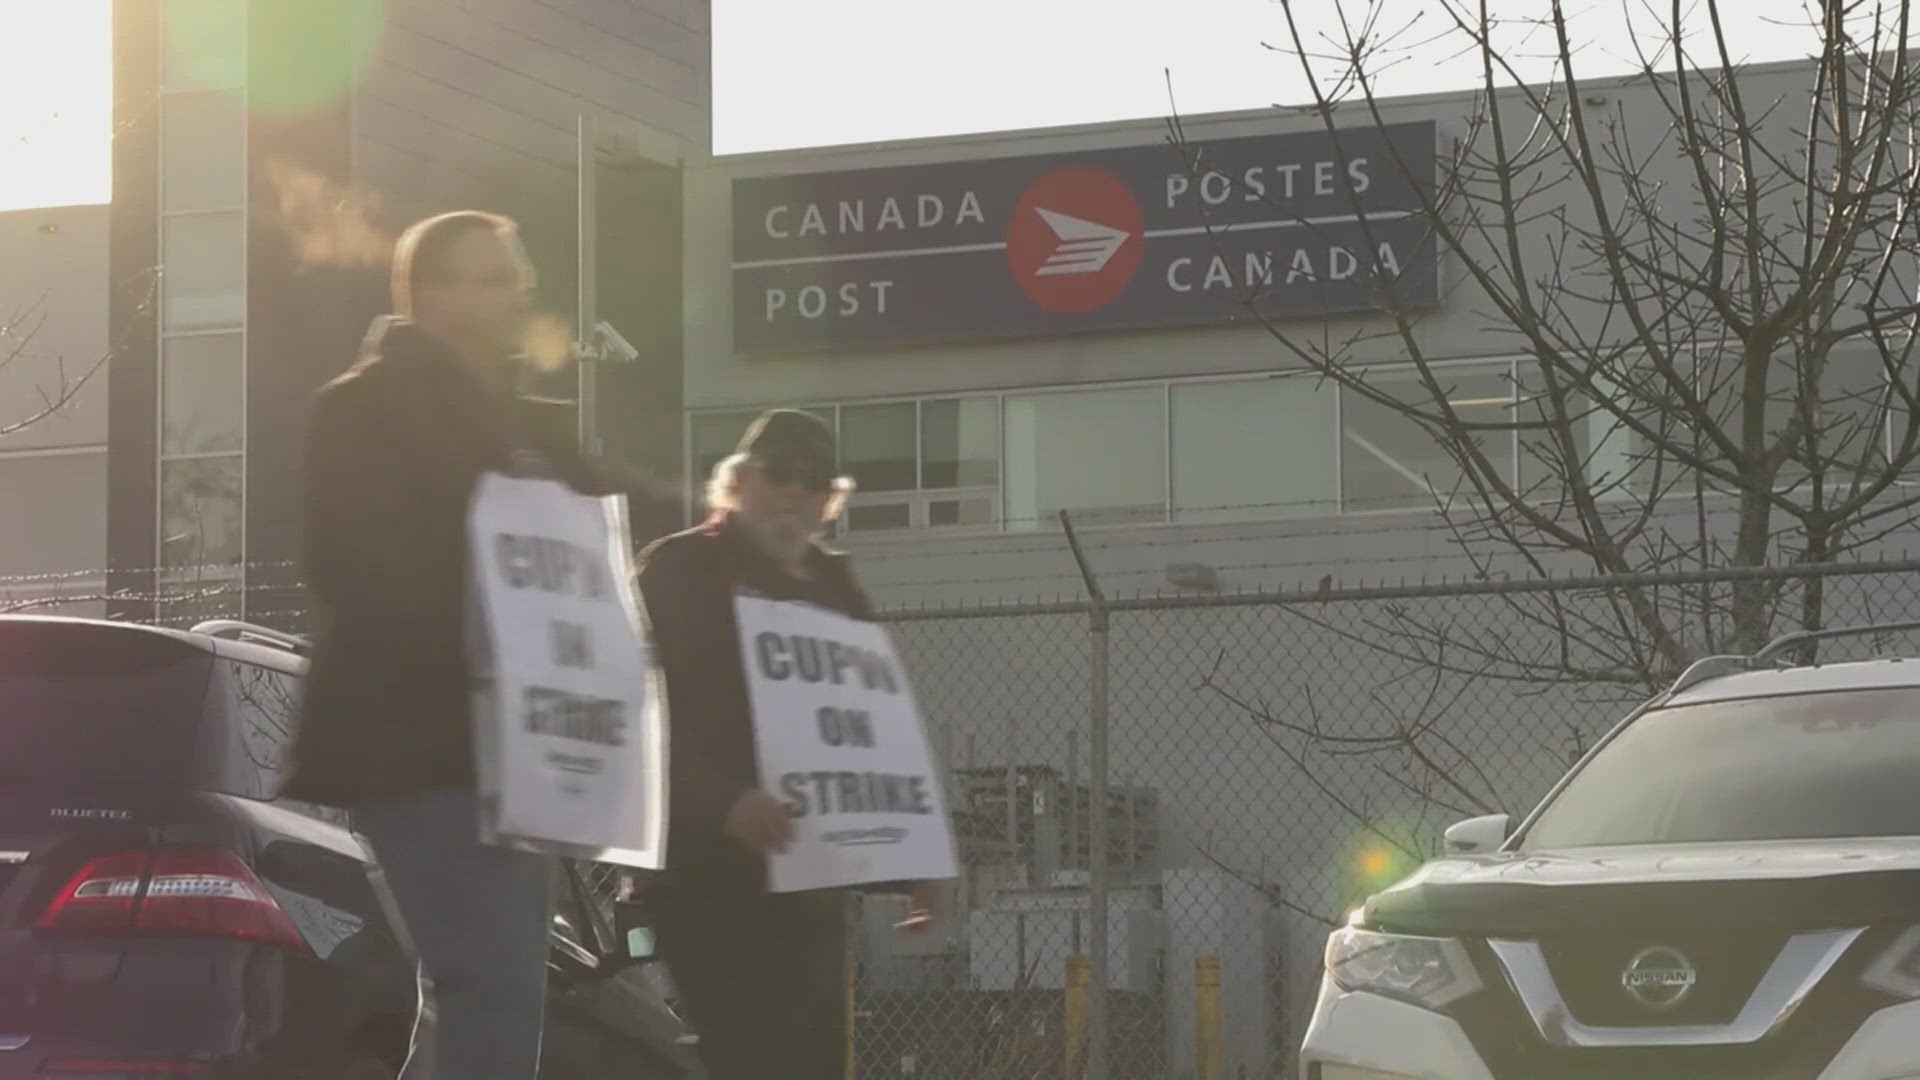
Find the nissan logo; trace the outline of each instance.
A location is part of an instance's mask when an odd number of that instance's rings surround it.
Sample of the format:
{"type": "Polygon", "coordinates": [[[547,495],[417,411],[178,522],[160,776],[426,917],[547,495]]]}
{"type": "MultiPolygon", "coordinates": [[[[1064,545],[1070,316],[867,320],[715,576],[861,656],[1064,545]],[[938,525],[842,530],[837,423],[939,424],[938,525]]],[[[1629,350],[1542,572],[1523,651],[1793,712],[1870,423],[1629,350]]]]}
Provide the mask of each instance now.
{"type": "Polygon", "coordinates": [[[1627,993],[1644,1006],[1661,1010],[1676,1007],[1691,993],[1697,978],[1696,970],[1684,955],[1671,947],[1654,946],[1641,950],[1626,965],[1621,976],[1621,983],[1627,993]]]}

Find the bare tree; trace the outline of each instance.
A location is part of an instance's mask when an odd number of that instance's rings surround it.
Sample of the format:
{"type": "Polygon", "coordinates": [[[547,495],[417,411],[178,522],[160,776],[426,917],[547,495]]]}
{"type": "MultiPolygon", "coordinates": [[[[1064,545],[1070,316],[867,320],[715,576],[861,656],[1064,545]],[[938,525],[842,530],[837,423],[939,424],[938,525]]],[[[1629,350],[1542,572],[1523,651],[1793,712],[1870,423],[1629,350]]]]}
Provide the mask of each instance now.
{"type": "MultiPolygon", "coordinates": [[[[33,399],[23,403],[10,404],[5,412],[0,412],[0,439],[13,435],[56,416],[73,404],[87,384],[106,366],[111,353],[87,358],[79,365],[70,369],[66,356],[51,357],[52,370],[49,376],[33,387],[33,399]]],[[[40,297],[17,307],[0,325],[0,376],[40,360],[33,346],[46,323],[46,297],[40,297]]]]}
{"type": "MultiPolygon", "coordinates": [[[[84,392],[124,348],[127,330],[99,354],[71,358],[62,353],[47,353],[40,344],[48,316],[49,296],[43,295],[14,306],[0,323],[0,379],[25,371],[29,392],[25,397],[0,401],[0,450],[7,449],[9,437],[17,437],[37,426],[52,423],[73,409],[84,392]]],[[[0,614],[28,612],[72,603],[108,599],[102,596],[77,596],[61,594],[57,587],[62,580],[85,576],[91,572],[46,575],[34,583],[57,586],[52,594],[16,599],[0,595],[0,614]]],[[[135,312],[150,310],[157,288],[157,272],[146,271],[124,286],[135,299],[135,312]]],[[[106,319],[104,309],[97,316],[106,319]]]]}
{"type": "MultiPolygon", "coordinates": [[[[1718,0],[1689,0],[1635,10],[1634,74],[1602,83],[1583,79],[1581,25],[1559,0],[1525,23],[1496,21],[1488,0],[1437,0],[1419,16],[1392,24],[1387,0],[1342,0],[1336,32],[1309,36],[1301,0],[1279,0],[1291,38],[1282,47],[1307,73],[1315,114],[1335,141],[1415,115],[1381,94],[1381,72],[1409,58],[1465,51],[1478,60],[1479,84],[1434,176],[1409,175],[1425,225],[1449,264],[1451,333],[1466,310],[1487,355],[1516,356],[1507,392],[1466,394],[1433,329],[1437,314],[1404,301],[1400,267],[1369,255],[1377,227],[1357,191],[1347,197],[1367,240],[1357,258],[1380,318],[1311,328],[1262,319],[1292,365],[1338,385],[1350,403],[1419,427],[1452,464],[1415,477],[1478,572],[1636,574],[1830,561],[1870,549],[1914,524],[1920,489],[1908,485],[1920,447],[1914,348],[1916,241],[1915,77],[1909,63],[1910,1],[1817,0],[1806,12],[1807,62],[1754,68],[1738,65],[1718,0]],[[1389,351],[1412,372],[1383,379],[1378,364],[1389,351]],[[1551,79],[1527,82],[1527,64],[1550,60],[1551,79]]],[[[1817,577],[1797,591],[1766,581],[1614,588],[1576,608],[1559,593],[1514,594],[1510,634],[1464,640],[1433,620],[1383,619],[1368,643],[1428,661],[1447,651],[1463,673],[1547,682],[1586,681],[1644,694],[1704,653],[1758,648],[1781,621],[1816,628],[1828,607],[1817,577]]],[[[1175,133],[1197,174],[1209,166],[1175,121],[1175,133]]],[[[1268,279],[1245,297],[1257,316],[1268,279]]]]}

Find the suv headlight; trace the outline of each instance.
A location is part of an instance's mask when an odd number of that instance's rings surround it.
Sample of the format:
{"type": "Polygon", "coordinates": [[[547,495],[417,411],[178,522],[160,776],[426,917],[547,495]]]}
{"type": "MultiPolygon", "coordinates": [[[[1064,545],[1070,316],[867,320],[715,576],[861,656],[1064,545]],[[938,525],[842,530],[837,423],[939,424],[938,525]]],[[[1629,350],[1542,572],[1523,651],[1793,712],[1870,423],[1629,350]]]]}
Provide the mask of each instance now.
{"type": "Polygon", "coordinates": [[[1862,982],[1872,988],[1903,998],[1920,998],[1920,927],[1914,927],[1899,935],[1890,945],[1861,975],[1862,982]]]}
{"type": "Polygon", "coordinates": [[[1437,1010],[1478,991],[1483,986],[1462,944],[1454,939],[1395,935],[1346,926],[1330,935],[1325,954],[1326,969],[1332,980],[1347,990],[1373,992],[1437,1010]]]}

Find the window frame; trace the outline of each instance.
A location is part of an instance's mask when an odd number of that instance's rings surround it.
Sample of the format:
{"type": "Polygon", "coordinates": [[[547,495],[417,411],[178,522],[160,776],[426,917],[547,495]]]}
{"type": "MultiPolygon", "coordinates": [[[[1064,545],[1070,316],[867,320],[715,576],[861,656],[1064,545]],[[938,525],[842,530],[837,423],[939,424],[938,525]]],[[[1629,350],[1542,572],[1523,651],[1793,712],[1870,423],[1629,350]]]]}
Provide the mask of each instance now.
{"type": "MultiPolygon", "coordinates": [[[[924,437],[924,404],[950,400],[991,400],[995,403],[997,464],[995,486],[943,489],[918,488],[911,492],[853,493],[849,506],[908,501],[915,505],[907,528],[850,532],[845,529],[845,515],[835,521],[839,535],[880,542],[905,538],[920,540],[974,535],[1029,535],[1035,530],[1009,528],[1006,498],[1008,466],[1006,410],[1008,398],[1146,388],[1157,390],[1161,396],[1165,483],[1164,503],[1159,520],[1076,525],[1082,532],[1150,528],[1202,529],[1276,522],[1299,523],[1351,517],[1359,518],[1436,513],[1432,506],[1369,508],[1348,508],[1345,471],[1346,388],[1329,380],[1334,413],[1333,508],[1323,512],[1276,518],[1252,514],[1236,521],[1198,522],[1177,520],[1174,504],[1175,448],[1172,427],[1172,396],[1174,387],[1200,384],[1265,383],[1279,375],[1293,375],[1308,369],[1291,368],[1009,387],[876,396],[813,404],[772,403],[707,405],[687,408],[683,447],[689,474],[687,516],[691,522],[707,477],[693,476],[692,417],[731,412],[751,413],[775,407],[803,408],[830,420],[838,439],[841,407],[917,401],[917,427],[924,437]],[[928,526],[926,503],[941,501],[948,493],[981,494],[995,493],[993,523],[973,526],[928,526]]],[[[1504,369],[1517,398],[1516,373],[1525,356],[1505,353],[1432,360],[1427,366],[1436,372],[1456,368],[1504,369]]],[[[1403,361],[1364,365],[1370,376],[1397,377],[1420,371],[1420,364],[1403,361]]],[[[1519,432],[1510,432],[1508,451],[1517,477],[1523,467],[1519,432]]],[[[925,475],[924,442],[917,449],[922,486],[925,475]]]]}
{"type": "MultiPolygon", "coordinates": [[[[235,6],[240,46],[238,69],[242,76],[236,85],[171,85],[162,70],[155,112],[156,149],[154,265],[164,267],[169,222],[179,219],[237,213],[240,221],[239,278],[242,296],[239,317],[230,325],[198,326],[176,329],[170,325],[164,278],[156,316],[154,420],[153,525],[152,562],[160,621],[166,622],[166,604],[177,599],[200,602],[196,592],[211,587],[238,585],[231,615],[246,618],[248,589],[247,465],[250,460],[248,284],[250,275],[251,176],[242,174],[237,205],[167,210],[167,123],[167,102],[186,96],[202,96],[212,93],[237,93],[242,117],[240,159],[244,171],[251,174],[251,127],[246,121],[250,104],[244,74],[250,66],[249,7],[243,0],[235,6]],[[237,333],[239,341],[240,438],[237,450],[170,453],[165,442],[165,360],[168,343],[177,338],[237,333]],[[238,560],[230,566],[171,566],[166,549],[165,472],[169,462],[235,458],[239,468],[238,560]]],[[[164,70],[171,24],[168,0],[161,0],[156,23],[157,42],[164,70]]]]}

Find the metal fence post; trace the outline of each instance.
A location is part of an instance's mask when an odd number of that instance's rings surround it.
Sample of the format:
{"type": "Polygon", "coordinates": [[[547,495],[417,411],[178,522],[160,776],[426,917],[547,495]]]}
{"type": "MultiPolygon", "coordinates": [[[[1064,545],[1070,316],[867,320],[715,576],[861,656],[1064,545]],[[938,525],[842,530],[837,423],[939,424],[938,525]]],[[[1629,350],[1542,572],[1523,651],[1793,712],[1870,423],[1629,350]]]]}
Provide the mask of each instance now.
{"type": "Polygon", "coordinates": [[[1060,511],[1060,520],[1089,594],[1089,633],[1091,650],[1089,768],[1090,807],[1088,869],[1089,899],[1089,990],[1087,1076],[1092,1080],[1105,1080],[1107,1075],[1108,935],[1107,829],[1109,773],[1108,686],[1109,614],[1103,593],[1081,547],[1067,511],[1060,511]]]}

